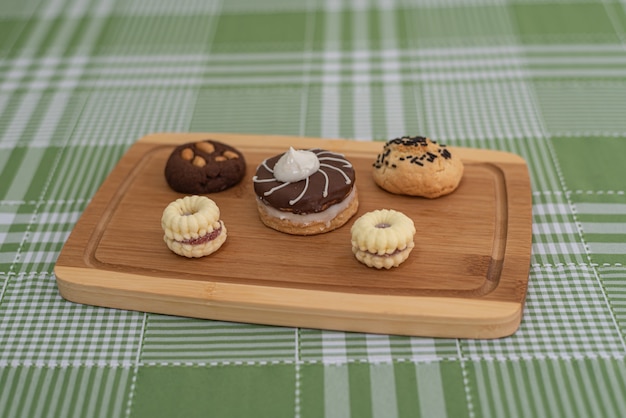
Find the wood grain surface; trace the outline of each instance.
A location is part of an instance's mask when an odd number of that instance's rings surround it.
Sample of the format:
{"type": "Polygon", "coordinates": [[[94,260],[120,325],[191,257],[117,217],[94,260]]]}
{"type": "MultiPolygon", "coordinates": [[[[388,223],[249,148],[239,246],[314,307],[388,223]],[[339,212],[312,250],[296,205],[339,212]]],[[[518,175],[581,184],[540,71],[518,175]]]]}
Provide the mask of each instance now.
{"type": "Polygon", "coordinates": [[[377,187],[371,176],[372,164],[383,143],[278,136],[199,133],[162,133],[143,137],[128,150],[89,204],[66,243],[56,263],[55,272],[61,295],[71,301],[93,305],[210,319],[365,332],[457,338],[497,338],[512,334],[519,327],[526,293],[531,251],[531,189],[525,160],[511,153],[463,148],[450,148],[464,160],[465,172],[459,188],[452,194],[433,200],[391,194],[377,187]],[[265,227],[257,216],[252,178],[260,162],[291,147],[300,148],[320,147],[345,154],[356,168],[360,207],[357,215],[339,230],[315,236],[290,236],[265,227]],[[226,242],[215,254],[199,259],[187,259],[171,253],[163,243],[160,217],[167,204],[183,195],[170,190],[162,173],[167,159],[175,145],[210,138],[235,146],[246,156],[247,174],[240,184],[223,192],[207,195],[219,205],[229,234],[226,242]],[[360,264],[352,255],[349,229],[353,221],[365,212],[385,208],[400,210],[413,219],[417,229],[415,248],[408,260],[396,269],[379,271],[360,264]]]}

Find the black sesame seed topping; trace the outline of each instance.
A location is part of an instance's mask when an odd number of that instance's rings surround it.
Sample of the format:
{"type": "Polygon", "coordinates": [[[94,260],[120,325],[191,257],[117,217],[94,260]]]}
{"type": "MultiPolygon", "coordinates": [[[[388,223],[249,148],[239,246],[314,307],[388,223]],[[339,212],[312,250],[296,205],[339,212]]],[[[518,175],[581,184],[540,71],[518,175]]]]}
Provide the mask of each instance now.
{"type": "Polygon", "coordinates": [[[420,136],[411,137],[407,136],[403,136],[405,137],[396,138],[392,140],[389,141],[389,143],[410,146],[423,146],[427,145],[427,138],[420,136]]]}
{"type": "Polygon", "coordinates": [[[386,167],[397,168],[397,161],[408,161],[412,164],[423,166],[425,161],[432,163],[440,156],[444,159],[449,159],[452,157],[450,152],[446,149],[444,144],[439,145],[434,152],[427,151],[429,144],[437,144],[437,142],[422,136],[404,136],[387,141],[381,154],[378,154],[375,162],[373,165],[377,170],[384,166],[386,167]],[[415,152],[411,154],[397,157],[393,162],[389,160],[392,150],[392,145],[399,145],[411,147],[416,147],[415,152]]]}
{"type": "Polygon", "coordinates": [[[419,160],[421,159],[417,157],[413,157],[410,161],[411,163],[416,164],[420,166],[423,166],[423,163],[419,160]]]}
{"type": "MultiPolygon", "coordinates": [[[[434,144],[437,144],[437,141],[421,136],[412,136],[414,137],[406,136],[396,138],[388,141],[388,144],[395,144],[409,146],[427,146],[429,141],[434,144]]],[[[445,146],[444,144],[440,146],[445,146]]]]}

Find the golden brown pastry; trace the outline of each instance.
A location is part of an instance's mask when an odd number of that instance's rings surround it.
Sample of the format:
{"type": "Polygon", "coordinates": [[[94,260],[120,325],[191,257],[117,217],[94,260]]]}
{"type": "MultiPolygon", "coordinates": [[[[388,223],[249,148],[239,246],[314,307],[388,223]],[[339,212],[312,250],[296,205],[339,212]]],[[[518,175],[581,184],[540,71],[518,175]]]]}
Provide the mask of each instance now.
{"type": "Polygon", "coordinates": [[[463,175],[464,167],[460,159],[450,151],[447,147],[427,138],[417,136],[397,138],[387,142],[373,165],[373,176],[375,183],[383,189],[392,193],[430,198],[436,198],[453,192],[458,186],[463,175]]]}

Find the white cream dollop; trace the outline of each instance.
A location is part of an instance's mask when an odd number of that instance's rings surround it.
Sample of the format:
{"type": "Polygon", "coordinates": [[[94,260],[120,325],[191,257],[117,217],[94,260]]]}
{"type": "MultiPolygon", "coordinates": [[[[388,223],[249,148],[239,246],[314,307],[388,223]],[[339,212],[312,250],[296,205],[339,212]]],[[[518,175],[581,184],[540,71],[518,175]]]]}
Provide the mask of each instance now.
{"type": "Polygon", "coordinates": [[[284,182],[296,182],[306,178],[318,171],[320,164],[318,157],[314,152],[303,150],[295,150],[291,147],[276,163],[274,167],[274,175],[275,179],[284,182]]]}

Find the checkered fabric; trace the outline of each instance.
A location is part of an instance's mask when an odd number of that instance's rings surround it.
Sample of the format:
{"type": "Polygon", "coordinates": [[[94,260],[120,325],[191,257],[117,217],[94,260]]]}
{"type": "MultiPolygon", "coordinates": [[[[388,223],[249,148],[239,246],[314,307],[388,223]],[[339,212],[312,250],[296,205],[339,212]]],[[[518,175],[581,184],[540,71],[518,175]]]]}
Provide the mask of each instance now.
{"type": "Polygon", "coordinates": [[[626,417],[626,2],[622,0],[176,0],[2,0],[0,8],[0,417],[374,417],[626,417]],[[72,304],[60,298],[52,269],[63,244],[98,187],[132,143],[150,132],[190,131],[283,134],[371,141],[421,133],[450,145],[512,151],[528,161],[533,191],[533,246],[527,302],[521,327],[513,336],[496,340],[430,339],[237,324],[115,310],[72,304]]]}

